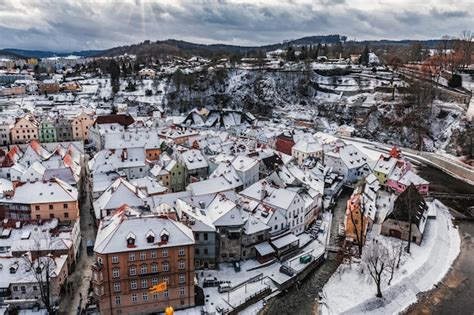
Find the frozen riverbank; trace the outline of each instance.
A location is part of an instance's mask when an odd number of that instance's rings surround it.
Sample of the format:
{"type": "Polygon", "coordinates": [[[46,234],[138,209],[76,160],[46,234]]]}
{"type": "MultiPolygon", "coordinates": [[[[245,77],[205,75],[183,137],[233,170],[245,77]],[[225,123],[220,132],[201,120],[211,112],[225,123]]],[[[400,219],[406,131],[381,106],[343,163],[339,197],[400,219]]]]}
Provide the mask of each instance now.
{"type": "MultiPolygon", "coordinates": [[[[383,298],[375,298],[375,285],[367,274],[361,274],[360,265],[353,263],[351,267],[342,264],[325,286],[323,290],[324,299],[322,309],[323,314],[338,314],[342,313],[351,314],[367,313],[378,314],[389,314],[398,313],[417,301],[417,294],[430,290],[443,278],[460,252],[460,238],[458,230],[452,225],[452,218],[447,207],[435,200],[436,212],[436,219],[432,219],[428,222],[421,246],[412,245],[411,255],[406,255],[402,264],[395,272],[393,282],[389,287],[386,282],[382,284],[383,298]]],[[[385,243],[393,242],[395,240],[382,236],[376,236],[376,238],[385,243]]]]}

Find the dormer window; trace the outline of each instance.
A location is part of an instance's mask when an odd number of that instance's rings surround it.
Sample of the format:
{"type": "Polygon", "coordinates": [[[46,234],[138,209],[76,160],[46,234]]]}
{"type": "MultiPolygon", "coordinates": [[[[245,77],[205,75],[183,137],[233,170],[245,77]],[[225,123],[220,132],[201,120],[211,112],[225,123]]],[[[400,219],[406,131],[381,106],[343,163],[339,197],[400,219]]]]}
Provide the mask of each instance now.
{"type": "Polygon", "coordinates": [[[147,243],[154,243],[155,239],[155,233],[154,235],[153,231],[150,230],[146,235],[147,243]]]}
{"type": "Polygon", "coordinates": [[[167,243],[169,239],[169,233],[165,228],[160,234],[160,238],[162,243],[167,243]]]}
{"type": "Polygon", "coordinates": [[[126,241],[127,239],[127,246],[130,247],[135,247],[135,240],[136,238],[134,234],[130,232],[127,236],[126,241]]]}

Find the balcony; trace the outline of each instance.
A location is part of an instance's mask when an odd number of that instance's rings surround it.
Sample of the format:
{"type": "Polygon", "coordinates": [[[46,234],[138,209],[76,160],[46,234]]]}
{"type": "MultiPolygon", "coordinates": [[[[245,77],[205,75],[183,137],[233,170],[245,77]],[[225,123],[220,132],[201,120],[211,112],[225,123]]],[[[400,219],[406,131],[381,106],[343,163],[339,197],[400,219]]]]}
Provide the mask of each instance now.
{"type": "Polygon", "coordinates": [[[104,265],[98,262],[94,262],[92,265],[92,270],[95,271],[102,271],[104,266],[102,266],[104,265]]]}

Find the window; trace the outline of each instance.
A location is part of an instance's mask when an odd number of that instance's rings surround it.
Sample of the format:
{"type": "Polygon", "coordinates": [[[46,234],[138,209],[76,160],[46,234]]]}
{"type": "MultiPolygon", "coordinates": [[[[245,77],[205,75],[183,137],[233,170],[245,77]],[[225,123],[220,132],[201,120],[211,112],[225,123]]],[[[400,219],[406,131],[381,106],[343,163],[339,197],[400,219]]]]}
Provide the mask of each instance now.
{"type": "Polygon", "coordinates": [[[208,239],[208,234],[206,233],[204,233],[204,240],[207,241],[208,239]]]}
{"type": "Polygon", "coordinates": [[[36,219],[41,219],[41,216],[40,215],[36,215],[36,219]]]}
{"type": "Polygon", "coordinates": [[[143,297],[143,301],[147,301],[148,299],[148,293],[147,292],[143,292],[143,296],[141,297],[143,297]]]}
{"type": "Polygon", "coordinates": [[[130,285],[130,289],[132,290],[136,290],[137,288],[137,280],[131,280],[130,285]]]}
{"type": "Polygon", "coordinates": [[[195,248],[195,254],[198,255],[200,254],[200,252],[199,248],[195,248]]]}
{"type": "Polygon", "coordinates": [[[181,284],[186,282],[185,276],[184,274],[180,274],[179,277],[179,283],[181,284]]]}
{"type": "Polygon", "coordinates": [[[37,286],[33,286],[33,291],[37,291],[37,286]]]}
{"type": "Polygon", "coordinates": [[[146,264],[142,264],[140,268],[141,275],[142,274],[146,274],[147,272],[147,266],[146,264]]]}
{"type": "Polygon", "coordinates": [[[157,273],[158,271],[158,264],[154,263],[151,265],[151,272],[153,273],[157,273]]]}
{"type": "Polygon", "coordinates": [[[137,275],[136,274],[136,266],[130,266],[129,271],[130,271],[130,275],[133,276],[137,275]]]}
{"type": "Polygon", "coordinates": [[[163,296],[166,300],[168,298],[169,294],[168,290],[164,290],[166,291],[163,291],[163,296]]]}
{"type": "Polygon", "coordinates": [[[178,265],[178,269],[184,269],[185,267],[185,260],[179,260],[178,265]]]}
{"type": "Polygon", "coordinates": [[[204,255],[208,255],[208,249],[206,248],[204,248],[204,255]]]}
{"type": "Polygon", "coordinates": [[[115,305],[120,305],[121,303],[121,297],[119,296],[115,296],[115,305]]]}
{"type": "Polygon", "coordinates": [[[25,286],[21,286],[20,289],[21,289],[21,293],[26,293],[26,287],[25,286]]]}
{"type": "Polygon", "coordinates": [[[162,257],[168,257],[168,249],[163,249],[162,252],[162,257]]]}
{"type": "Polygon", "coordinates": [[[49,210],[52,210],[54,208],[53,205],[49,205],[49,210]]]}
{"type": "Polygon", "coordinates": [[[133,303],[137,303],[138,300],[137,295],[138,294],[132,294],[131,298],[132,302],[133,303]]]}
{"type": "Polygon", "coordinates": [[[141,260],[145,260],[146,258],[146,252],[140,252],[140,258],[141,260]]]}
{"type": "Polygon", "coordinates": [[[68,212],[64,212],[64,218],[69,218],[69,213],[68,212]]]}
{"type": "Polygon", "coordinates": [[[13,291],[16,292],[18,291],[18,287],[17,286],[13,286],[13,291]]]}
{"type": "Polygon", "coordinates": [[[169,263],[167,262],[163,262],[162,269],[163,272],[165,272],[169,271],[169,263]]]}
{"type": "Polygon", "coordinates": [[[54,214],[52,213],[49,214],[49,215],[52,220],[54,218],[54,214]]]}
{"type": "Polygon", "coordinates": [[[121,275],[120,274],[119,268],[115,268],[111,271],[114,271],[112,272],[113,274],[113,278],[117,278],[121,275]]]}
{"type": "Polygon", "coordinates": [[[180,287],[179,291],[179,295],[182,296],[186,295],[185,294],[185,288],[184,287],[180,287]]]}
{"type": "Polygon", "coordinates": [[[155,292],[153,294],[153,299],[155,300],[159,299],[159,293],[155,292]]]}
{"type": "Polygon", "coordinates": [[[178,251],[178,255],[180,256],[184,256],[185,255],[185,251],[183,247],[180,247],[178,251]]]}
{"type": "Polygon", "coordinates": [[[115,282],[113,286],[114,288],[114,292],[120,292],[120,282],[115,282]]]}
{"type": "Polygon", "coordinates": [[[129,256],[129,261],[135,261],[135,253],[130,253],[129,256]]]}
{"type": "Polygon", "coordinates": [[[141,287],[144,289],[148,287],[148,283],[147,279],[142,279],[141,283],[141,287]]]}
{"type": "Polygon", "coordinates": [[[35,210],[40,210],[40,206],[36,205],[35,208],[35,210]]]}
{"type": "Polygon", "coordinates": [[[162,278],[162,282],[165,282],[168,286],[170,283],[169,278],[170,277],[166,276],[162,278]]]}
{"type": "Polygon", "coordinates": [[[158,284],[158,278],[155,277],[151,279],[151,285],[154,286],[158,284]]]}
{"type": "Polygon", "coordinates": [[[119,257],[115,255],[113,256],[112,257],[112,263],[118,263],[119,261],[119,257]]]}
{"type": "Polygon", "coordinates": [[[157,251],[155,250],[153,251],[151,251],[151,258],[157,258],[157,251]]]}

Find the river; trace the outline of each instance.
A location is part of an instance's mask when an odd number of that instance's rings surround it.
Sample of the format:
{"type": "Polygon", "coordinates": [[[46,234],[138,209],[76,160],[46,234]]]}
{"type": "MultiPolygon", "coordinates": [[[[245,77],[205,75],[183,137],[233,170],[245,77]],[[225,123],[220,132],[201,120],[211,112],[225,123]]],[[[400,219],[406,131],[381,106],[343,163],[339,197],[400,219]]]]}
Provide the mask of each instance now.
{"type": "MultiPolygon", "coordinates": [[[[408,309],[405,313],[408,314],[474,314],[474,244],[471,239],[474,234],[474,221],[459,221],[458,224],[461,236],[461,252],[443,281],[437,288],[426,293],[424,293],[418,303],[408,309]]],[[[421,167],[418,173],[424,178],[432,183],[432,188],[434,191],[458,193],[469,194],[474,194],[474,187],[450,176],[436,169],[429,167],[421,167]]],[[[452,208],[456,211],[464,214],[467,208],[474,206],[474,201],[442,201],[448,206],[452,208]]]]}
{"type": "MultiPolygon", "coordinates": [[[[450,313],[467,314],[473,314],[474,306],[474,245],[471,238],[474,233],[474,222],[463,221],[459,223],[459,227],[462,239],[462,248],[461,253],[455,262],[452,269],[441,284],[436,289],[424,294],[418,303],[405,312],[409,314],[446,314],[450,313]]],[[[301,315],[314,313],[317,297],[322,288],[340,264],[340,258],[335,254],[330,254],[327,260],[304,281],[298,289],[294,288],[272,300],[262,312],[264,314],[296,314],[301,315]]],[[[430,182],[433,191],[459,193],[465,194],[470,193],[474,194],[474,187],[431,167],[419,167],[418,174],[430,182]]],[[[343,219],[346,203],[351,193],[346,189],[339,199],[334,210],[334,217],[331,229],[331,243],[336,243],[339,223],[343,219]]],[[[466,209],[474,204],[466,201],[445,201],[446,205],[461,213],[465,213],[466,209]]]]}
{"type": "MultiPolygon", "coordinates": [[[[335,271],[340,263],[340,257],[334,253],[329,253],[328,258],[322,265],[306,278],[304,282],[298,288],[294,287],[286,293],[280,295],[276,298],[272,300],[262,312],[264,314],[312,314],[315,306],[315,300],[324,285],[335,271]]],[[[331,229],[330,244],[335,245],[338,243],[338,233],[339,223],[343,221],[347,201],[351,195],[352,191],[348,189],[344,189],[339,198],[334,208],[333,213],[334,214],[331,229]]]]}

